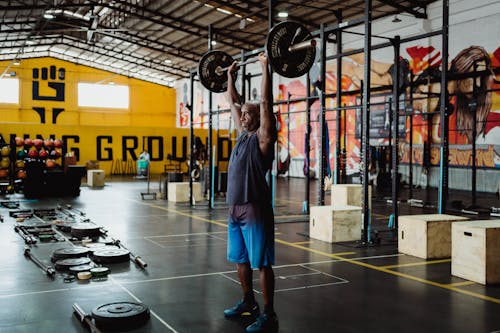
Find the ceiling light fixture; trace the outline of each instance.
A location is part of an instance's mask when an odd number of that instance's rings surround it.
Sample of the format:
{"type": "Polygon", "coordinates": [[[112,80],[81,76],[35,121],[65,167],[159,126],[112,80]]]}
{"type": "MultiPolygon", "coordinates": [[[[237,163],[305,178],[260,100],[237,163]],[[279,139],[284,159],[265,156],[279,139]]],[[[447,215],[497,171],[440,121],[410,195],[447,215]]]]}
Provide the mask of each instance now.
{"type": "Polygon", "coordinates": [[[217,41],[213,40],[211,42],[212,47],[213,45],[214,47],[217,43],[217,41]]]}
{"type": "Polygon", "coordinates": [[[172,62],[172,60],[170,59],[166,59],[163,61],[167,64],[171,64],[172,62]]]}
{"type": "Polygon", "coordinates": [[[403,21],[396,16],[398,15],[395,15],[394,19],[391,21],[394,23],[398,23],[403,21]]]}
{"type": "Polygon", "coordinates": [[[13,65],[18,66],[20,65],[20,60],[18,59],[14,59],[12,62],[13,65]]]}
{"type": "Polygon", "coordinates": [[[52,14],[47,12],[46,11],[43,15],[44,18],[48,20],[54,19],[56,17],[52,14]]]}
{"type": "Polygon", "coordinates": [[[281,12],[278,12],[277,16],[280,18],[287,18],[288,16],[288,12],[284,11],[279,11],[281,12]]]}

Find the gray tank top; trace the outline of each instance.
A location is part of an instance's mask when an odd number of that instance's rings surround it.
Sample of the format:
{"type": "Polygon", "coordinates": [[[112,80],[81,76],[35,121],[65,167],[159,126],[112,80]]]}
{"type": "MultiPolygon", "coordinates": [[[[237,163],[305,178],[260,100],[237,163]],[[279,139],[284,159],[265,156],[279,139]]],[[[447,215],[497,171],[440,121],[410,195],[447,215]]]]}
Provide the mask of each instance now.
{"type": "Polygon", "coordinates": [[[268,156],[263,156],[260,150],[258,138],[256,132],[247,137],[248,132],[242,132],[238,138],[237,142],[231,153],[228,170],[228,177],[226,199],[227,203],[231,205],[238,205],[253,202],[271,202],[271,192],[266,180],[266,173],[270,170],[274,156],[274,147],[268,156]]]}

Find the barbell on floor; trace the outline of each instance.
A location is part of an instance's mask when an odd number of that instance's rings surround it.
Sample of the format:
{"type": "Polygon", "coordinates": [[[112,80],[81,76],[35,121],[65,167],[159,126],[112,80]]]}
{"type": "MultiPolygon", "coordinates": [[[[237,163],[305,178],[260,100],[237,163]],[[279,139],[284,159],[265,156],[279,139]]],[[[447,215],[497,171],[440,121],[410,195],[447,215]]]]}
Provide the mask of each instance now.
{"type": "MultiPolygon", "coordinates": [[[[266,40],[266,51],[269,62],[274,71],[283,77],[293,78],[301,76],[307,73],[314,63],[316,52],[316,42],[310,33],[302,24],[291,21],[286,21],[278,24],[270,30],[266,40]]],[[[203,55],[199,63],[198,70],[199,79],[203,86],[214,93],[219,93],[227,90],[227,69],[235,60],[226,52],[216,50],[210,51],[203,55]]],[[[258,61],[256,58],[241,62],[239,66],[258,61]]],[[[234,80],[238,76],[233,72],[234,80]]]]}

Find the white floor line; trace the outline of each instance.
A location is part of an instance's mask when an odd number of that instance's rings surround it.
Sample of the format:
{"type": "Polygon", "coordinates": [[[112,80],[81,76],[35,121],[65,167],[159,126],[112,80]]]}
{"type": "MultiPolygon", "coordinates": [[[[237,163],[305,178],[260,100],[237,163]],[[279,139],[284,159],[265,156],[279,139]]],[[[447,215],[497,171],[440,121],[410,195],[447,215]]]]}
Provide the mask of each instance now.
{"type": "MultiPolygon", "coordinates": [[[[235,269],[230,271],[225,271],[179,276],[160,278],[143,280],[122,282],[122,284],[134,284],[165,281],[171,280],[193,278],[209,276],[221,275],[226,278],[235,281],[229,277],[224,274],[233,274],[238,272],[235,269]]],[[[95,288],[102,287],[102,284],[97,285],[82,286],[77,288],[68,288],[43,291],[30,292],[14,294],[0,295],[0,299],[18,296],[32,295],[39,294],[57,292],[64,291],[68,291],[72,289],[95,288]]],[[[293,264],[281,265],[273,266],[273,269],[276,269],[290,267],[303,266],[321,264],[339,262],[344,261],[339,259],[331,260],[299,263],[293,264]]],[[[348,259],[353,260],[364,260],[386,258],[401,256],[404,254],[395,254],[393,255],[387,255],[366,257],[350,258],[348,259]]],[[[329,274],[322,272],[322,274],[329,275],[329,274]]],[[[338,279],[342,279],[341,278],[333,276],[338,279]]],[[[235,282],[239,283],[238,281],[235,282]]]]}
{"type": "MultiPolygon", "coordinates": [[[[133,298],[137,301],[137,302],[142,303],[142,301],[130,291],[121,284],[111,277],[110,276],[110,280],[115,284],[118,286],[133,298]]],[[[152,310],[150,308],[150,314],[151,314],[157,319],[166,327],[172,332],[177,333],[179,332],[175,330],[175,329],[166,322],[157,314],[152,310]]]]}

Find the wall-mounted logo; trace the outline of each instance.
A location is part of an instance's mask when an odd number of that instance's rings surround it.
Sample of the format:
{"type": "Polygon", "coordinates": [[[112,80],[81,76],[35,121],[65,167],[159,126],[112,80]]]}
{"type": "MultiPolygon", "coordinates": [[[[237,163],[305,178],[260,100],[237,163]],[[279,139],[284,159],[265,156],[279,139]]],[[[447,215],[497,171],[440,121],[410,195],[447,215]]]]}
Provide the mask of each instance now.
{"type": "MultiPolygon", "coordinates": [[[[49,68],[45,67],[39,68],[33,68],[32,73],[32,100],[65,102],[65,68],[60,68],[57,70],[56,66],[50,66],[49,68]],[[45,85],[54,91],[54,94],[42,95],[40,93],[41,85],[45,85]]],[[[39,114],[41,123],[46,123],[45,111],[45,107],[32,107],[39,114]]],[[[59,114],[64,111],[64,108],[52,108],[52,124],[55,124],[59,114]]]]}

